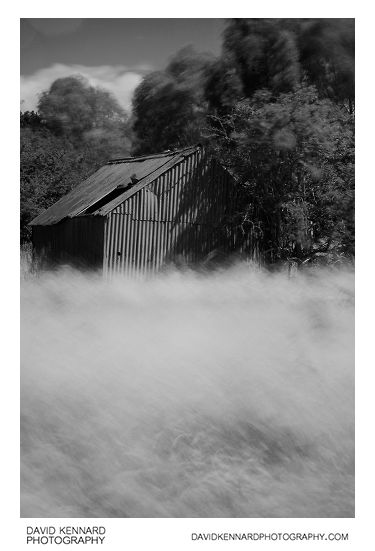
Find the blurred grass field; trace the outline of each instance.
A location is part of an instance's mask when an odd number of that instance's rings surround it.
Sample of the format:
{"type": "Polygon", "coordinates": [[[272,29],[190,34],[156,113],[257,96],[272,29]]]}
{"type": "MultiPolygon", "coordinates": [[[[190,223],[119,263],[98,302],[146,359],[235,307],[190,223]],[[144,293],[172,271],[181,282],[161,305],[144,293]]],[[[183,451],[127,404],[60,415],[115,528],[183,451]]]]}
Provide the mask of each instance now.
{"type": "Polygon", "coordinates": [[[241,265],[208,274],[172,271],[150,281],[107,280],[67,270],[35,276],[28,270],[25,257],[21,280],[21,516],[27,517],[354,517],[354,273],[349,269],[312,269],[288,279],[285,274],[269,274],[241,265]]]}

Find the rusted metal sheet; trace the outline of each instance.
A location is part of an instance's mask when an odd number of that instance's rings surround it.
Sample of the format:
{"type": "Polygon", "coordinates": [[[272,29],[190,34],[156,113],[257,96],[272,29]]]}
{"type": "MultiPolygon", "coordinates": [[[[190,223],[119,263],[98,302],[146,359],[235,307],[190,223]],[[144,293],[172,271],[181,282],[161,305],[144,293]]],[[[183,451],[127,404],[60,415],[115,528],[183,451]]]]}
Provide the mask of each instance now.
{"type": "Polygon", "coordinates": [[[83,182],[45,211],[39,215],[32,221],[30,225],[35,226],[56,224],[65,218],[70,217],[71,218],[83,213],[90,207],[121,186],[132,186],[132,191],[128,190],[127,195],[123,196],[122,200],[136,192],[142,187],[147,184],[148,180],[143,183],[143,179],[150,176],[164,165],[168,165],[178,159],[180,152],[176,151],[161,154],[157,156],[144,157],[140,158],[130,158],[122,160],[111,161],[97,171],[83,182]],[[131,180],[134,174],[138,182],[136,184],[131,180]]]}
{"type": "Polygon", "coordinates": [[[103,265],[104,229],[104,218],[86,216],[72,219],[68,219],[51,226],[34,226],[32,234],[33,246],[34,253],[42,267],[52,267],[55,265],[68,264],[80,268],[96,269],[101,270],[103,265]]]}

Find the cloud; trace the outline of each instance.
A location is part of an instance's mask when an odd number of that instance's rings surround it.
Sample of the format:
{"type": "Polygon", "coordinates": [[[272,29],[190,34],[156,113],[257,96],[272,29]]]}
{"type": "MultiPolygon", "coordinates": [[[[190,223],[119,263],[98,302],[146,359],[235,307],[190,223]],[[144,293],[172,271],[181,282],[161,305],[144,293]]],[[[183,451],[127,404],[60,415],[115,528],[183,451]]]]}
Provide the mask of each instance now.
{"type": "Polygon", "coordinates": [[[49,88],[53,81],[59,78],[80,74],[87,78],[92,85],[101,87],[113,93],[116,98],[122,107],[129,111],[130,109],[132,96],[135,89],[141,81],[145,73],[151,70],[151,66],[143,65],[132,68],[119,65],[115,66],[105,65],[99,66],[69,65],[56,63],[49,67],[41,69],[30,75],[21,75],[21,106],[22,110],[35,110],[41,93],[49,88]]]}

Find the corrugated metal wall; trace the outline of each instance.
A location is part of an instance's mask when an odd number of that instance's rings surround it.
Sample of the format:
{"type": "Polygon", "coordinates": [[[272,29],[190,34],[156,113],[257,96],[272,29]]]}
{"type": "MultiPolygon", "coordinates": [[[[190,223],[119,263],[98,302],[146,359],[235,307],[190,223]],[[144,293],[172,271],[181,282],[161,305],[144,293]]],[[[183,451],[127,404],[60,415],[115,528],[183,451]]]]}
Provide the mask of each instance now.
{"type": "MultiPolygon", "coordinates": [[[[201,150],[197,150],[116,208],[107,216],[105,228],[104,247],[104,273],[141,274],[158,271],[164,264],[170,262],[185,264],[200,262],[216,251],[228,253],[236,249],[237,234],[231,226],[229,219],[236,203],[233,181],[229,174],[218,165],[203,158],[201,150]]],[[[252,249],[251,236],[246,246],[252,249]]]]}
{"type": "Polygon", "coordinates": [[[35,257],[39,265],[43,268],[49,268],[55,265],[68,264],[82,269],[86,268],[91,269],[102,269],[103,263],[104,231],[105,220],[101,217],[85,216],[65,220],[57,224],[49,226],[33,226],[32,233],[33,248],[35,257]]]}
{"type": "Polygon", "coordinates": [[[247,255],[257,256],[257,244],[248,228],[243,236],[234,227],[232,218],[237,204],[233,179],[221,166],[205,158],[201,149],[196,149],[150,183],[116,207],[106,216],[84,215],[66,219],[54,225],[33,226],[33,250],[40,265],[49,267],[66,263],[79,268],[102,269],[105,274],[120,273],[135,275],[156,272],[167,263],[186,265],[199,263],[216,256],[225,257],[232,252],[246,251],[247,255]]]}

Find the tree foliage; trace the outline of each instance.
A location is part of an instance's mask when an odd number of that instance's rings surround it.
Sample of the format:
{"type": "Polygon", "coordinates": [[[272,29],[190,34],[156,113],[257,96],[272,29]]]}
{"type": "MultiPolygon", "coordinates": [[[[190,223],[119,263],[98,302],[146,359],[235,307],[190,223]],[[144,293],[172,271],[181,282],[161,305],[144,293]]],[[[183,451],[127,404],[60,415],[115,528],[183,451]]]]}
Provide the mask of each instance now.
{"type": "Polygon", "coordinates": [[[40,129],[42,126],[42,121],[40,116],[37,112],[31,111],[20,112],[20,129],[25,128],[40,129]]]}
{"type": "Polygon", "coordinates": [[[21,186],[20,190],[21,230],[21,241],[27,241],[30,236],[30,229],[27,225],[36,215],[44,209],[49,207],[65,193],[66,193],[75,182],[75,175],[79,169],[79,161],[71,143],[63,137],[57,137],[53,135],[46,129],[35,131],[30,128],[22,128],[21,133],[21,186]]]}
{"type": "Polygon", "coordinates": [[[214,58],[209,55],[196,53],[193,48],[187,47],[178,52],[171,60],[165,70],[154,72],[146,76],[135,92],[133,102],[133,129],[135,134],[133,148],[134,154],[145,154],[160,150],[186,146],[199,141],[204,124],[207,110],[204,94],[204,90],[207,71],[214,58]]]}
{"type": "Polygon", "coordinates": [[[218,157],[232,169],[240,179],[243,201],[238,223],[249,231],[255,228],[267,259],[273,262],[292,257],[301,259],[329,249],[333,245],[348,254],[353,254],[354,144],[354,132],[353,117],[331,100],[320,99],[315,87],[301,87],[293,91],[273,98],[269,91],[258,91],[251,100],[247,100],[237,103],[235,109],[224,121],[220,131],[216,131],[215,147],[218,157]]]}
{"type": "Polygon", "coordinates": [[[125,113],[116,100],[108,91],[90,86],[86,79],[79,75],[57,79],[53,82],[48,91],[43,92],[38,104],[38,113],[49,129],[58,135],[66,134],[80,139],[95,129],[111,130],[115,127],[125,123],[126,119],[125,113]]]}
{"type": "Polygon", "coordinates": [[[266,88],[275,92],[286,92],[292,90],[300,81],[300,71],[299,56],[295,33],[286,28],[281,19],[234,19],[228,22],[224,34],[224,51],[236,68],[242,82],[245,96],[249,97],[257,90],[266,88]]]}
{"type": "Polygon", "coordinates": [[[351,111],[354,100],[354,70],[355,42],[354,19],[314,19],[312,20],[300,20],[297,31],[301,63],[309,82],[316,86],[321,96],[330,98],[341,103],[347,102],[351,111]]]}
{"type": "Polygon", "coordinates": [[[224,34],[224,54],[228,57],[240,76],[246,97],[251,97],[253,93],[260,89],[267,89],[275,93],[292,91],[299,84],[310,84],[316,86],[320,96],[342,102],[354,100],[354,19],[235,19],[228,21],[224,34]]]}

